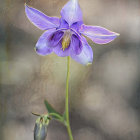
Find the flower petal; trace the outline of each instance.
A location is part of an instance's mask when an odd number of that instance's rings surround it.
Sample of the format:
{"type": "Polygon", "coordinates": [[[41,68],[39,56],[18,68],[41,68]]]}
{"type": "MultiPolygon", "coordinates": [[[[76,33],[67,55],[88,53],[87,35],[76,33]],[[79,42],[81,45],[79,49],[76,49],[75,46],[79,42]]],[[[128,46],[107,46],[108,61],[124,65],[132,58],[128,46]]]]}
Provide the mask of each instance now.
{"type": "Polygon", "coordinates": [[[83,23],[83,21],[79,21],[81,22],[76,22],[71,25],[70,28],[76,32],[79,32],[79,30],[81,26],[83,23]]]}
{"type": "Polygon", "coordinates": [[[82,12],[80,7],[78,3],[78,0],[69,0],[69,2],[62,8],[61,13],[62,18],[69,24],[70,27],[73,23],[80,21],[82,21],[82,12]]]}
{"type": "Polygon", "coordinates": [[[71,53],[71,55],[72,59],[73,59],[81,64],[86,65],[91,64],[93,60],[93,53],[92,49],[89,45],[85,38],[83,37],[82,36],[81,40],[83,47],[81,53],[78,55],[77,55],[73,53],[71,53]]]}
{"type": "Polygon", "coordinates": [[[98,26],[92,26],[82,25],[80,30],[80,34],[81,33],[86,36],[88,37],[94,42],[98,44],[105,44],[110,42],[114,40],[119,34],[108,30],[105,28],[98,26]]]}
{"type": "Polygon", "coordinates": [[[68,23],[62,18],[60,20],[60,24],[59,29],[68,29],[69,27],[68,23]]]}
{"type": "Polygon", "coordinates": [[[60,30],[57,31],[50,35],[48,42],[49,40],[49,46],[55,47],[60,41],[62,39],[64,32],[60,30]]]}
{"type": "Polygon", "coordinates": [[[40,55],[46,55],[50,54],[53,50],[53,48],[54,47],[50,46],[50,41],[49,43],[50,37],[56,30],[55,29],[51,29],[47,31],[42,34],[38,41],[36,45],[36,52],[40,55]]]}
{"type": "Polygon", "coordinates": [[[82,50],[83,47],[81,42],[79,38],[74,34],[73,34],[71,38],[71,42],[70,46],[71,50],[71,53],[74,53],[76,55],[80,54],[82,50]]]}
{"type": "Polygon", "coordinates": [[[25,5],[25,11],[28,18],[32,23],[40,29],[43,30],[47,30],[53,28],[55,28],[59,26],[59,18],[55,17],[50,17],[48,16],[36,9],[28,6],[29,5],[25,5]]]}

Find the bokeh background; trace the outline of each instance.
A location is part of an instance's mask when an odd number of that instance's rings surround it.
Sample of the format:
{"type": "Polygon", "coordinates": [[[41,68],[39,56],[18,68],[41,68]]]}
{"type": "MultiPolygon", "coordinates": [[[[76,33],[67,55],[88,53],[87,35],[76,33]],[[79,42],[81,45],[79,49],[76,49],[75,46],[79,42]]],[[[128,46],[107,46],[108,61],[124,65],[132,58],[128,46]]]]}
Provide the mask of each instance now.
{"type": "MultiPolygon", "coordinates": [[[[120,33],[120,36],[114,41],[109,44],[103,45],[97,45],[88,40],[94,51],[94,60],[92,65],[88,66],[83,66],[72,60],[71,59],[70,88],[70,115],[71,125],[74,137],[75,140],[140,140],[140,0],[78,0],[83,11],[84,19],[85,24],[92,25],[97,25],[105,27],[113,31],[120,33]]],[[[31,111],[42,114],[47,112],[43,103],[44,99],[46,99],[61,113],[63,113],[65,101],[66,60],[66,58],[61,58],[53,54],[44,57],[36,54],[34,50],[34,47],[39,37],[43,32],[31,24],[25,15],[24,8],[24,0],[0,0],[0,140],[33,140],[33,132],[36,116],[32,116],[31,111]]],[[[42,11],[49,16],[60,16],[60,10],[67,0],[29,0],[26,3],[42,11]]],[[[68,140],[66,129],[60,123],[53,121],[49,124],[47,140],[68,140]]]]}

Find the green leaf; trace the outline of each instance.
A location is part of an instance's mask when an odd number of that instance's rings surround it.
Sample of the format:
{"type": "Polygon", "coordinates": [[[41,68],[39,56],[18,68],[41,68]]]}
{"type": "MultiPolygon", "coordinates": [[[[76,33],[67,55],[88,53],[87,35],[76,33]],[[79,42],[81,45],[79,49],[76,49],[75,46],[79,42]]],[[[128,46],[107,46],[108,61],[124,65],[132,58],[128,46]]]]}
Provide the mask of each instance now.
{"type": "Polygon", "coordinates": [[[50,103],[46,100],[44,101],[47,111],[48,109],[48,113],[53,113],[60,114],[50,105],[52,104],[48,104],[50,103]]]}
{"type": "Polygon", "coordinates": [[[64,122],[63,116],[54,109],[51,105],[52,104],[48,104],[50,103],[46,100],[45,99],[44,103],[46,107],[46,108],[48,111],[48,113],[52,118],[61,122],[64,122]]]}

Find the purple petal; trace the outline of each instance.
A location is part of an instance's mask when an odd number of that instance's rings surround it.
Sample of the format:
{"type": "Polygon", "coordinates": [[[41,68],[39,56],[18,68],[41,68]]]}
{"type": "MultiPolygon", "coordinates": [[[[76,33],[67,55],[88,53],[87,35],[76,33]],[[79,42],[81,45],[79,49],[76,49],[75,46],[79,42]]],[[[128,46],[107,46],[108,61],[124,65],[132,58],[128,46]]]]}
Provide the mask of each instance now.
{"type": "Polygon", "coordinates": [[[38,41],[36,45],[36,52],[40,55],[47,55],[51,53],[53,49],[52,45],[51,47],[50,45],[50,41],[49,43],[50,36],[57,30],[53,29],[51,29],[47,31],[42,34],[38,41]]]}
{"type": "Polygon", "coordinates": [[[50,34],[49,40],[48,40],[50,45],[48,46],[53,46],[53,47],[57,45],[59,43],[63,36],[64,32],[60,30],[59,30],[55,32],[51,35],[50,34]]]}
{"type": "Polygon", "coordinates": [[[70,50],[71,48],[70,47],[66,48],[63,52],[62,46],[62,42],[60,41],[57,45],[57,46],[53,48],[53,52],[57,55],[61,57],[65,57],[70,55],[70,50]]]}
{"type": "Polygon", "coordinates": [[[80,7],[78,3],[78,0],[69,0],[69,2],[62,8],[61,13],[62,18],[69,24],[70,27],[73,23],[80,21],[82,21],[82,12],[80,7]]]}
{"type": "Polygon", "coordinates": [[[79,21],[81,22],[76,22],[72,24],[70,28],[73,30],[77,32],[79,32],[79,30],[81,26],[83,23],[83,21],[79,21]]]}
{"type": "Polygon", "coordinates": [[[81,42],[79,38],[74,34],[73,34],[71,38],[71,42],[70,47],[72,52],[70,52],[76,54],[74,55],[79,55],[81,52],[83,47],[81,42]]]}
{"type": "Polygon", "coordinates": [[[59,18],[55,17],[50,17],[48,16],[36,9],[28,6],[26,4],[25,7],[25,11],[28,18],[32,23],[40,29],[43,30],[47,30],[53,28],[55,28],[59,26],[59,18]]]}
{"type": "Polygon", "coordinates": [[[80,30],[80,34],[81,33],[86,36],[88,37],[94,42],[98,44],[105,44],[110,42],[114,40],[119,34],[108,30],[105,28],[98,26],[92,26],[82,25],[80,30]]]}
{"type": "Polygon", "coordinates": [[[73,59],[81,64],[86,65],[91,64],[93,60],[93,53],[92,49],[89,45],[84,37],[83,36],[81,40],[83,47],[83,48],[80,54],[79,55],[73,54],[75,53],[71,53],[71,55],[72,59],[73,59]]]}
{"type": "Polygon", "coordinates": [[[60,25],[59,29],[62,29],[60,28],[64,29],[68,29],[69,27],[68,23],[62,18],[60,20],[60,25]]]}

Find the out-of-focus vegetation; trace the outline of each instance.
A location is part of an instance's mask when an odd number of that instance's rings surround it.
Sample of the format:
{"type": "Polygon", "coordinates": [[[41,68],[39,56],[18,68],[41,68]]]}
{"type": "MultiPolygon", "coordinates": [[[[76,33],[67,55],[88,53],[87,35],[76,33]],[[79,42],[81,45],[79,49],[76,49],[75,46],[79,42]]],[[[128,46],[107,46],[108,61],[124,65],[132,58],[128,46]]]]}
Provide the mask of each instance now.
{"type": "MultiPolygon", "coordinates": [[[[71,60],[70,98],[70,114],[72,129],[75,140],[140,140],[140,62],[139,64],[140,56],[140,0],[79,0],[84,16],[84,22],[89,25],[99,25],[107,28],[113,31],[120,33],[120,35],[116,40],[109,44],[105,45],[97,45],[88,40],[94,51],[94,60],[93,64],[87,67],[81,65],[71,60]]],[[[36,54],[34,50],[35,43],[43,32],[38,29],[30,23],[25,15],[24,8],[24,0],[5,0],[0,2],[0,140],[33,140],[33,130],[36,117],[30,114],[32,112],[36,112],[42,114],[46,112],[43,102],[46,98],[61,114],[64,109],[66,70],[66,58],[60,58],[54,54],[43,57],[36,54]]],[[[60,11],[66,0],[30,0],[26,3],[42,11],[49,16],[59,16],[60,11]]],[[[65,129],[60,123],[53,121],[49,124],[47,140],[69,140],[65,129]]]]}

